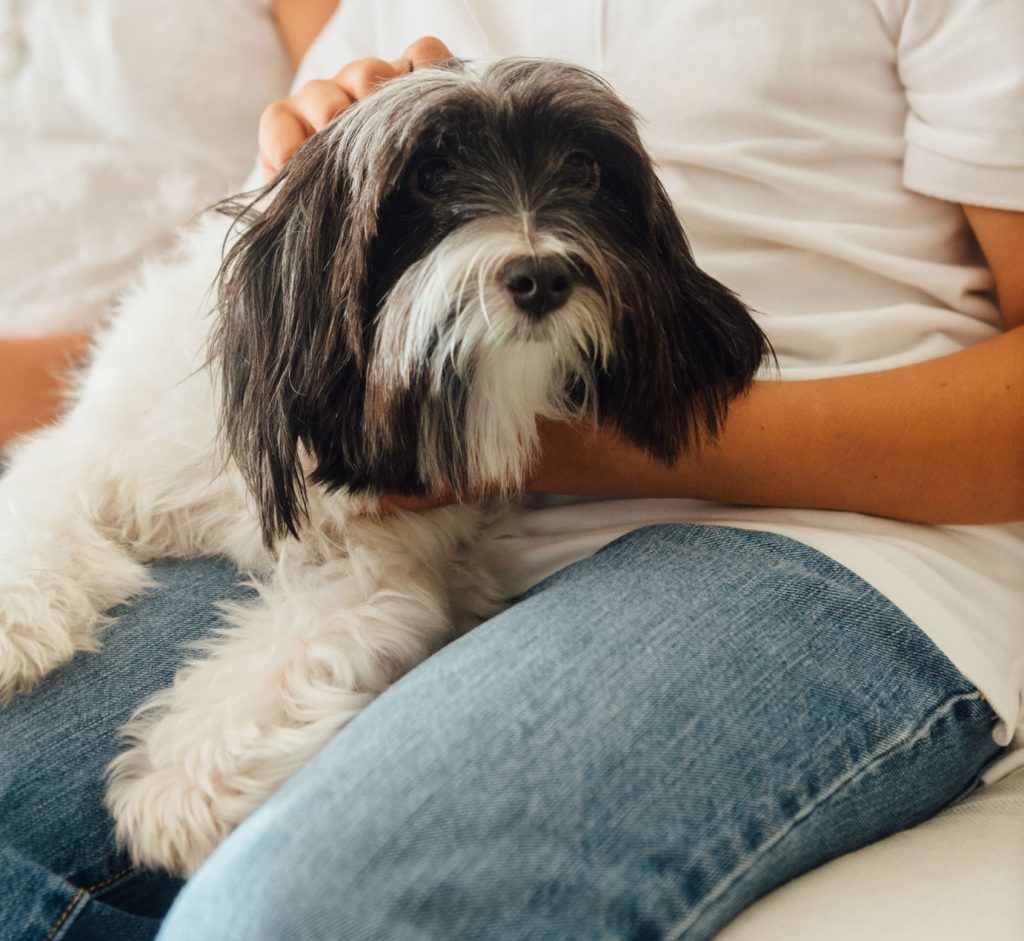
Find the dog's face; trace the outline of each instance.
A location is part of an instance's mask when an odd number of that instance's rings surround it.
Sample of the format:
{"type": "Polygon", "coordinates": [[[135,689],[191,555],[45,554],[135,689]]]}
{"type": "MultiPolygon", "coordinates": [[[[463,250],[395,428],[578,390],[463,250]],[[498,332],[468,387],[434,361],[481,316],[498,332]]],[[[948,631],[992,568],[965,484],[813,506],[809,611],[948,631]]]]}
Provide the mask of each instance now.
{"type": "Polygon", "coordinates": [[[590,415],[666,462],[718,430],[729,399],[746,388],[767,351],[766,341],[739,300],[693,264],[680,224],[639,140],[633,115],[602,80],[585,70],[553,61],[511,59],[476,73],[457,62],[390,81],[308,141],[277,180],[269,207],[243,218],[248,225],[226,255],[218,286],[220,320],[213,349],[220,360],[225,437],[258,502],[268,543],[296,527],[304,515],[306,478],[330,488],[418,495],[444,487],[460,494],[479,487],[516,488],[535,452],[535,416],[590,415]]]}

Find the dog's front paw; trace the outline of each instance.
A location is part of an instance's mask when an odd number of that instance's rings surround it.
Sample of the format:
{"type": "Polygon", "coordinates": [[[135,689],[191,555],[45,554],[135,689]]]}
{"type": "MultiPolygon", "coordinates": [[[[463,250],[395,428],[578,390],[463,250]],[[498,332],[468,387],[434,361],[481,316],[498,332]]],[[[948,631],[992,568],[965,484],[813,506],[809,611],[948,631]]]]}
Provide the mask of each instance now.
{"type": "Polygon", "coordinates": [[[97,644],[90,630],[72,630],[72,625],[82,620],[80,599],[66,599],[57,591],[26,582],[0,581],[0,703],[18,694],[26,692],[48,674],[70,660],[76,651],[96,648],[97,644]]]}
{"type": "Polygon", "coordinates": [[[111,781],[107,795],[107,804],[114,819],[118,844],[127,850],[135,863],[185,877],[190,876],[233,828],[218,812],[214,782],[205,782],[205,786],[192,778],[184,765],[156,768],[152,766],[144,746],[135,746],[117,758],[111,768],[111,781]]]}
{"type": "Polygon", "coordinates": [[[218,712],[214,704],[204,700],[182,702],[182,683],[174,687],[154,694],[121,732],[130,745],[109,765],[106,804],[114,820],[117,841],[137,864],[187,877],[193,873],[221,841],[274,790],[279,781],[254,772],[250,759],[261,751],[262,731],[252,722],[238,730],[229,716],[218,712]]]}

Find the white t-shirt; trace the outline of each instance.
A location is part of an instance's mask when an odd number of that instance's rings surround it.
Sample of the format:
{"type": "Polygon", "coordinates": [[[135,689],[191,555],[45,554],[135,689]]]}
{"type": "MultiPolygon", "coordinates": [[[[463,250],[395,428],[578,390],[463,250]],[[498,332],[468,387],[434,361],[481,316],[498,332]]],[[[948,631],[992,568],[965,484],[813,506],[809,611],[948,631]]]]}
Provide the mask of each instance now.
{"type": "MultiPolygon", "coordinates": [[[[485,59],[521,54],[565,58],[602,72],[643,118],[643,135],[686,227],[697,261],[754,307],[778,354],[784,380],[835,376],[901,366],[953,352],[1001,332],[991,279],[958,202],[1024,210],[1024,2],[1020,0],[729,0],[520,0],[514,4],[489,0],[346,0],[311,50],[296,81],[332,74],[348,60],[374,55],[393,59],[416,36],[437,34],[461,57],[485,59]]],[[[915,621],[987,698],[1001,719],[995,734],[1000,743],[1024,741],[1021,701],[1024,688],[1024,524],[965,527],[922,526],[851,513],[731,506],[664,500],[550,501],[528,514],[520,537],[520,590],[642,524],[672,521],[719,524],[781,533],[816,548],[865,578],[915,621]]]]}

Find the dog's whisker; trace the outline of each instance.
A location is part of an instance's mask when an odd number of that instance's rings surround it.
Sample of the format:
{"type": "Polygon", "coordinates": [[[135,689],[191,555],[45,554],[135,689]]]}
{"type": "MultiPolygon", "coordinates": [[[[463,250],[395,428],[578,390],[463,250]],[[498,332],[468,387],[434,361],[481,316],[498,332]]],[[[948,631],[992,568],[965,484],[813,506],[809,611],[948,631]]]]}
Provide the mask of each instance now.
{"type": "Polygon", "coordinates": [[[490,332],[493,332],[494,326],[487,309],[485,292],[486,288],[485,275],[485,271],[482,267],[478,272],[477,285],[477,297],[481,314],[490,332]]]}

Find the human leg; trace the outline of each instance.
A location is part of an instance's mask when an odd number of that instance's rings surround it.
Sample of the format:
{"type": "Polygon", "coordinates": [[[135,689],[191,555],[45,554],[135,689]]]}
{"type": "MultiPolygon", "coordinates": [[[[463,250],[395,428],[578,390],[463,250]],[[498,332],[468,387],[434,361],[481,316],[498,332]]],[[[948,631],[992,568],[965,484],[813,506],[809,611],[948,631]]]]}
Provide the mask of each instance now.
{"type": "Polygon", "coordinates": [[[774,535],[704,527],[665,526],[636,531],[539,585],[527,598],[413,670],[362,713],[224,844],[197,874],[173,908],[159,941],[370,938],[708,938],[757,896],[821,862],[927,818],[961,794],[998,750],[989,734],[995,717],[977,692],[905,616],[854,575],[810,548],[774,535]]]}
{"type": "Polygon", "coordinates": [[[116,612],[117,622],[105,631],[100,654],[80,654],[67,665],[42,681],[30,694],[14,699],[0,711],[0,941],[86,939],[129,941],[152,938],[181,881],[134,869],[113,844],[112,823],[103,806],[104,771],[120,747],[116,732],[138,705],[152,693],[169,685],[187,652],[183,645],[203,637],[217,621],[216,601],[251,596],[234,567],[220,559],[165,562],[152,567],[156,587],[116,612]]]}

